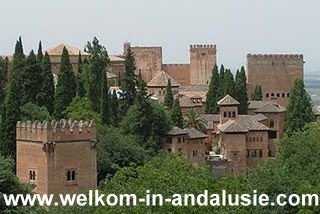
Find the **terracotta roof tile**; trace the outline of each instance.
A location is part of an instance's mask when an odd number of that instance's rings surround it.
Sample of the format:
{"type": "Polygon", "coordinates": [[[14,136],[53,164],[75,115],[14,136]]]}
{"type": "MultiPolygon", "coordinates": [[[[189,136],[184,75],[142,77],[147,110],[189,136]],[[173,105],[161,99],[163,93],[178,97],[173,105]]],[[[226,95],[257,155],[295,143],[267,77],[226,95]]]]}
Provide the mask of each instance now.
{"type": "Polygon", "coordinates": [[[206,138],[209,137],[205,134],[201,132],[194,128],[185,128],[184,130],[188,132],[188,137],[192,139],[202,138],[206,138]]]}
{"type": "Polygon", "coordinates": [[[225,133],[234,133],[245,132],[243,133],[250,131],[247,128],[240,124],[235,120],[231,120],[231,119],[226,122],[222,124],[219,124],[218,127],[219,130],[225,133]]]}
{"type": "Polygon", "coordinates": [[[257,109],[262,107],[270,103],[270,101],[249,101],[248,109],[257,109]]]}
{"type": "Polygon", "coordinates": [[[255,110],[256,113],[270,113],[285,112],[286,110],[286,108],[276,103],[269,103],[266,105],[262,106],[262,107],[255,110]]]}
{"type": "Polygon", "coordinates": [[[240,103],[232,97],[230,95],[226,95],[226,96],[217,102],[217,104],[221,106],[228,105],[239,105],[240,103]]]}
{"type": "Polygon", "coordinates": [[[189,133],[187,131],[182,129],[178,127],[174,127],[166,134],[169,135],[185,135],[189,133]]]}
{"type": "Polygon", "coordinates": [[[179,96],[179,102],[181,107],[186,107],[184,108],[189,107],[194,107],[194,103],[186,96],[182,95],[183,96],[179,96]]]}
{"type": "Polygon", "coordinates": [[[166,87],[168,83],[169,78],[170,79],[172,87],[179,87],[180,85],[177,81],[172,78],[169,74],[163,71],[162,71],[154,77],[150,82],[148,82],[147,86],[152,87],[166,87]]]}
{"type": "Polygon", "coordinates": [[[67,44],[61,44],[57,46],[49,49],[47,50],[45,51],[47,51],[49,55],[55,55],[59,56],[62,55],[63,48],[64,48],[65,46],[68,51],[69,55],[78,55],[80,51],[81,55],[87,55],[89,54],[75,47],[73,47],[67,44]]]}

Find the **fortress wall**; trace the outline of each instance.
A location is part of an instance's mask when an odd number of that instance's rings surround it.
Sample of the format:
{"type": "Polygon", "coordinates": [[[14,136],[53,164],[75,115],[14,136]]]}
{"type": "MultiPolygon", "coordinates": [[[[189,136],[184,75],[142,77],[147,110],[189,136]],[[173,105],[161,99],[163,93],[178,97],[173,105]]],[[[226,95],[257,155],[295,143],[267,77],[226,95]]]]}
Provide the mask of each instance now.
{"type": "Polygon", "coordinates": [[[182,85],[190,85],[190,64],[163,64],[162,66],[162,70],[168,73],[171,77],[177,81],[182,85]]]}

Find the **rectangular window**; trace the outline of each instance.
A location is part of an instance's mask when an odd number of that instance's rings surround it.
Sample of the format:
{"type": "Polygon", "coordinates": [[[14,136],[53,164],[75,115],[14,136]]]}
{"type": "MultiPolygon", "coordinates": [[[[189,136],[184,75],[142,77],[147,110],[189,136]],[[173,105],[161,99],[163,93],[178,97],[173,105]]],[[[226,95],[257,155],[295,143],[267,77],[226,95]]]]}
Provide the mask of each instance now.
{"type": "Polygon", "coordinates": [[[36,179],[36,173],[34,169],[30,169],[29,172],[29,181],[34,182],[36,179]]]}
{"type": "Polygon", "coordinates": [[[67,185],[76,185],[77,183],[77,170],[75,169],[67,169],[66,172],[66,179],[67,185]]]}
{"type": "Polygon", "coordinates": [[[181,137],[178,137],[178,143],[181,143],[181,137]]]}
{"type": "Polygon", "coordinates": [[[277,131],[269,131],[268,134],[269,139],[276,139],[277,137],[277,131]]]}

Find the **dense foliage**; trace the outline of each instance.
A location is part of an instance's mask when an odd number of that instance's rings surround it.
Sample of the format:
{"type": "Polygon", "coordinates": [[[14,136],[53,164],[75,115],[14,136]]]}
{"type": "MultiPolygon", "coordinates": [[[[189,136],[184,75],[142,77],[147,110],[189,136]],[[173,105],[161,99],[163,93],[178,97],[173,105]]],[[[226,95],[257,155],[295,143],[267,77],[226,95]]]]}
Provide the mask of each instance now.
{"type": "Polygon", "coordinates": [[[229,95],[233,97],[240,102],[239,109],[239,114],[247,114],[248,105],[247,82],[245,70],[243,66],[241,68],[239,72],[239,69],[236,73],[235,79],[230,69],[226,69],[222,64],[219,70],[216,64],[212,71],[212,76],[209,84],[209,88],[207,93],[206,104],[206,113],[214,114],[218,114],[219,108],[217,102],[225,96],[229,95]]]}
{"type": "Polygon", "coordinates": [[[70,61],[68,51],[64,46],[61,58],[60,70],[58,76],[58,85],[57,83],[54,99],[54,117],[57,119],[61,119],[65,117],[64,111],[69,105],[72,101],[76,94],[76,85],[75,78],[70,61]]]}
{"type": "Polygon", "coordinates": [[[314,119],[314,115],[313,115],[311,99],[304,86],[303,80],[296,80],[294,85],[290,93],[289,103],[288,103],[286,119],[285,126],[285,132],[289,135],[293,134],[294,132],[301,131],[306,124],[312,122],[314,119]]]}

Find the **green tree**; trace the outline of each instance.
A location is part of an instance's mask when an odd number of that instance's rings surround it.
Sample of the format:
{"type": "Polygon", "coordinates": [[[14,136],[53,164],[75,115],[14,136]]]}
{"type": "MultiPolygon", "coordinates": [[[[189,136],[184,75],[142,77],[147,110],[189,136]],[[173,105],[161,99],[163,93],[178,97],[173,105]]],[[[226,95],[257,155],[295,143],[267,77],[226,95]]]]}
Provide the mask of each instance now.
{"type": "MultiPolygon", "coordinates": [[[[145,196],[146,190],[150,190],[154,194],[162,194],[164,198],[168,197],[172,197],[172,193],[186,193],[201,194],[206,188],[213,192],[212,187],[216,182],[216,181],[210,173],[204,169],[200,168],[193,168],[187,160],[180,156],[161,154],[148,161],[145,165],[138,167],[128,167],[120,169],[112,179],[105,182],[102,186],[101,192],[123,193],[128,192],[137,194],[137,198],[145,196]]],[[[156,206],[152,207],[143,205],[134,206],[126,207],[128,206],[104,207],[99,207],[96,213],[107,213],[111,212],[118,213],[213,213],[218,209],[207,206],[173,206],[168,203],[164,203],[163,206],[156,206]]]]}
{"type": "Polygon", "coordinates": [[[86,95],[86,91],[85,87],[84,78],[82,74],[83,66],[82,58],[81,56],[81,52],[79,52],[78,61],[78,65],[77,82],[77,96],[84,97],[86,95]]]}
{"type": "Polygon", "coordinates": [[[239,113],[242,114],[247,114],[248,108],[248,102],[247,85],[247,81],[244,66],[242,66],[240,70],[241,71],[237,71],[235,79],[235,99],[239,101],[240,102],[239,109],[239,113]]]}
{"type": "Polygon", "coordinates": [[[86,121],[88,121],[92,119],[96,122],[99,122],[100,118],[99,114],[94,111],[90,102],[88,98],[76,96],[64,112],[64,115],[66,115],[68,119],[69,118],[79,121],[81,120],[86,121]]]}
{"type": "Polygon", "coordinates": [[[40,40],[39,42],[37,56],[37,60],[40,65],[41,66],[43,58],[42,44],[40,40]]]}
{"type": "Polygon", "coordinates": [[[42,60],[41,69],[41,77],[42,81],[40,85],[40,89],[37,95],[37,104],[40,106],[45,106],[48,110],[50,114],[52,114],[54,110],[53,105],[54,107],[54,92],[55,92],[53,75],[51,69],[51,63],[50,58],[47,52],[46,52],[42,60]]]}
{"type": "Polygon", "coordinates": [[[88,97],[91,102],[93,108],[95,112],[100,112],[101,102],[100,104],[101,98],[101,89],[102,75],[106,73],[106,69],[110,61],[109,58],[106,48],[100,44],[98,38],[94,37],[92,42],[88,42],[86,48],[86,52],[88,53],[86,66],[83,67],[86,73],[87,88],[86,89],[88,97]]]}
{"type": "Polygon", "coordinates": [[[123,135],[119,129],[111,127],[104,127],[104,132],[99,134],[99,142],[97,151],[98,181],[103,181],[109,177],[114,175],[117,171],[123,167],[128,166],[138,166],[143,164],[145,160],[149,157],[147,152],[142,146],[138,144],[134,137],[129,135],[123,135]]]}
{"type": "Polygon", "coordinates": [[[1,213],[34,213],[40,210],[34,207],[10,206],[6,206],[6,205],[3,199],[3,194],[27,194],[31,192],[31,190],[30,186],[19,183],[18,179],[15,175],[14,171],[15,165],[14,167],[14,162],[12,159],[4,158],[4,157],[0,155],[0,207],[1,213]]]}
{"type": "Polygon", "coordinates": [[[20,118],[20,111],[19,107],[20,105],[17,92],[17,84],[15,79],[12,79],[11,83],[10,84],[8,95],[6,98],[5,103],[5,110],[4,119],[2,122],[2,142],[0,146],[0,152],[1,150],[3,156],[15,158],[16,150],[16,124],[17,122],[20,118]]]}
{"type": "Polygon", "coordinates": [[[290,93],[289,103],[288,103],[286,119],[285,124],[285,131],[288,135],[292,135],[294,133],[302,130],[305,125],[313,121],[314,121],[314,115],[313,115],[311,99],[305,88],[303,81],[304,80],[298,79],[295,82],[293,87],[290,93]]]}
{"type": "MultiPolygon", "coordinates": [[[[295,193],[299,195],[309,193],[319,194],[320,192],[319,184],[317,175],[320,173],[319,165],[320,145],[319,141],[320,135],[320,129],[319,124],[313,123],[306,126],[304,130],[298,134],[283,138],[280,144],[281,146],[276,159],[267,162],[251,172],[248,177],[248,189],[255,189],[259,192],[267,193],[273,202],[278,194],[290,194],[295,193]],[[273,178],[271,179],[264,179],[266,178],[273,178]]],[[[297,206],[293,207],[288,205],[280,207],[255,207],[252,213],[319,213],[320,211],[319,206],[297,206]]]]}
{"type": "Polygon", "coordinates": [[[151,150],[156,151],[160,149],[160,137],[167,133],[170,128],[170,120],[168,116],[161,105],[148,99],[146,99],[142,104],[138,103],[138,102],[130,107],[127,113],[121,122],[120,126],[124,134],[128,134],[135,135],[139,144],[146,148],[151,150]]]}
{"type": "Polygon", "coordinates": [[[218,69],[217,65],[215,65],[212,71],[212,76],[209,85],[209,89],[207,93],[206,104],[206,112],[212,114],[216,114],[218,111],[218,105],[217,103],[220,98],[219,95],[220,82],[218,69]]]}
{"type": "Polygon", "coordinates": [[[50,114],[48,111],[46,107],[42,106],[41,107],[37,105],[30,102],[27,103],[20,107],[20,117],[21,121],[26,121],[31,120],[29,121],[34,121],[39,120],[37,121],[50,120],[51,118],[50,114]]]}
{"type": "Polygon", "coordinates": [[[179,100],[178,96],[175,100],[171,110],[171,120],[174,126],[176,126],[180,128],[183,128],[183,117],[179,101],[179,100]]]}
{"type": "Polygon", "coordinates": [[[118,126],[120,121],[118,120],[120,120],[119,115],[119,103],[117,94],[116,90],[113,90],[113,92],[111,96],[111,104],[112,120],[112,125],[114,126],[118,126]]]}
{"type": "Polygon", "coordinates": [[[199,114],[196,110],[192,108],[189,112],[186,113],[185,118],[185,127],[194,128],[200,131],[205,132],[207,124],[207,121],[199,115],[199,114]]]}
{"type": "Polygon", "coordinates": [[[262,101],[263,96],[262,93],[262,89],[261,85],[256,85],[254,91],[254,93],[252,95],[251,100],[260,101],[262,101]]]}
{"type": "Polygon", "coordinates": [[[12,65],[9,80],[8,79],[9,83],[12,79],[15,79],[17,86],[16,90],[17,88],[18,99],[21,100],[23,94],[22,91],[22,76],[24,72],[25,66],[25,56],[23,50],[23,46],[21,37],[19,37],[19,39],[16,43],[15,47],[15,51],[13,55],[12,65]]]}
{"type": "Polygon", "coordinates": [[[101,85],[101,102],[100,100],[101,105],[100,109],[101,121],[103,125],[109,125],[111,121],[111,117],[110,112],[111,114],[110,107],[110,101],[107,79],[106,74],[107,73],[103,70],[101,85]]]}
{"type": "Polygon", "coordinates": [[[130,48],[129,48],[125,57],[125,71],[122,77],[121,86],[122,93],[121,94],[121,113],[124,114],[126,113],[131,105],[133,105],[136,95],[136,80],[135,69],[136,71],[135,62],[134,53],[132,52],[130,48]]]}
{"type": "Polygon", "coordinates": [[[136,90],[135,103],[139,104],[141,106],[147,103],[145,102],[149,99],[147,91],[147,85],[145,81],[144,81],[140,72],[139,71],[139,75],[136,78],[136,90]]]}
{"type": "Polygon", "coordinates": [[[66,115],[63,113],[72,101],[76,94],[76,86],[75,79],[70,61],[68,52],[66,48],[64,47],[62,52],[60,70],[58,76],[58,84],[57,84],[55,93],[54,98],[54,116],[56,119],[60,119],[65,117],[66,115]]]}
{"type": "Polygon", "coordinates": [[[229,95],[233,97],[234,97],[235,93],[235,87],[234,78],[232,73],[230,69],[226,69],[224,74],[223,76],[222,89],[222,97],[227,96],[225,95],[229,95]]]}
{"type": "Polygon", "coordinates": [[[220,83],[218,92],[219,96],[218,95],[219,99],[220,99],[224,97],[224,89],[223,85],[224,81],[225,68],[223,64],[222,64],[219,71],[219,83],[220,83]]]}
{"type": "Polygon", "coordinates": [[[171,82],[169,78],[166,88],[166,91],[164,99],[164,106],[168,107],[170,109],[172,108],[174,101],[174,99],[172,89],[171,82]]]}
{"type": "Polygon", "coordinates": [[[6,73],[5,68],[6,70],[6,64],[5,60],[0,57],[0,110],[3,103],[4,103],[5,95],[6,76],[5,71],[6,73]]]}
{"type": "Polygon", "coordinates": [[[37,61],[36,56],[32,50],[26,60],[26,65],[22,75],[21,84],[22,88],[22,95],[21,104],[24,104],[28,102],[37,103],[37,97],[40,90],[40,87],[43,82],[42,79],[41,73],[41,69],[40,65],[37,61]]]}

